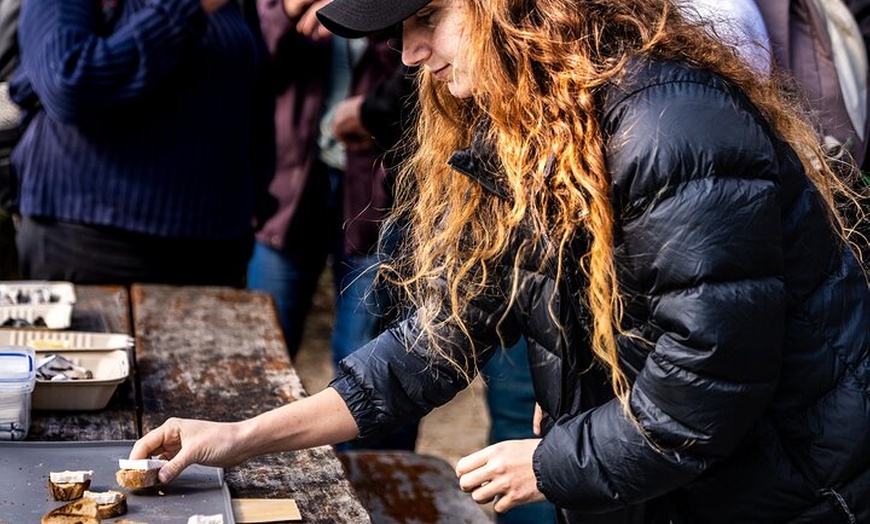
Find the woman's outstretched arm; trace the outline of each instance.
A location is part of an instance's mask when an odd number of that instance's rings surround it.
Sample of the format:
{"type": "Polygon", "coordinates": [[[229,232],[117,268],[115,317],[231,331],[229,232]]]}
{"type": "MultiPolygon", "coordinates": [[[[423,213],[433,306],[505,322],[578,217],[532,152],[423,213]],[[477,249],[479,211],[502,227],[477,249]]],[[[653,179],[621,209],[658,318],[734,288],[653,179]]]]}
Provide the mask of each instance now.
{"type": "Polygon", "coordinates": [[[188,419],[170,418],[159,427],[149,432],[136,442],[130,454],[130,459],[140,459],[160,456],[170,461],[159,471],[159,478],[162,483],[172,482],[188,465],[197,464],[220,467],[230,467],[255,456],[276,452],[300,449],[352,440],[358,433],[357,426],[345,403],[334,389],[327,388],[317,394],[266,412],[244,421],[227,423],[188,419]]]}

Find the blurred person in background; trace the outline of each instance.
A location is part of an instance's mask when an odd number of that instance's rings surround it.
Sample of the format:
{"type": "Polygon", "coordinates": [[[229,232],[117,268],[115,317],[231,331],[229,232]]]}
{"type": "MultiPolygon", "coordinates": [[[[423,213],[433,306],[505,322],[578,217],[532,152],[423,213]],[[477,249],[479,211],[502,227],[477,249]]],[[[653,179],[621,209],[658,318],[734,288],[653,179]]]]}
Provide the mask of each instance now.
{"type": "MultiPolygon", "coordinates": [[[[376,336],[390,319],[390,295],[374,281],[381,258],[378,244],[383,216],[392,205],[384,153],[399,139],[403,98],[411,88],[394,45],[386,38],[344,39],[323,30],[314,13],[325,1],[299,0],[257,0],[262,29],[270,54],[274,73],[276,150],[275,173],[269,188],[277,207],[260,229],[248,269],[248,287],[273,294],[291,358],[297,355],[315,291],[327,265],[330,269],[335,300],[331,342],[331,356],[336,363],[376,336]]],[[[365,447],[414,450],[417,434],[416,422],[377,442],[369,442],[365,447]]]]}
{"type": "Polygon", "coordinates": [[[265,189],[272,172],[273,153],[272,98],[268,92],[266,52],[253,3],[222,0],[63,0],[28,0],[22,7],[19,30],[21,64],[11,83],[12,98],[26,111],[29,122],[12,158],[19,177],[21,224],[17,239],[23,278],[67,280],[79,283],[117,283],[149,282],[243,286],[258,213],[266,206],[265,189]]]}
{"type": "Polygon", "coordinates": [[[19,277],[18,270],[17,249],[15,245],[16,226],[14,222],[17,209],[17,182],[12,169],[10,157],[12,149],[17,142],[20,134],[20,109],[9,97],[9,88],[8,83],[18,64],[17,24],[21,5],[21,0],[1,0],[0,5],[0,279],[15,279],[19,277]]]}

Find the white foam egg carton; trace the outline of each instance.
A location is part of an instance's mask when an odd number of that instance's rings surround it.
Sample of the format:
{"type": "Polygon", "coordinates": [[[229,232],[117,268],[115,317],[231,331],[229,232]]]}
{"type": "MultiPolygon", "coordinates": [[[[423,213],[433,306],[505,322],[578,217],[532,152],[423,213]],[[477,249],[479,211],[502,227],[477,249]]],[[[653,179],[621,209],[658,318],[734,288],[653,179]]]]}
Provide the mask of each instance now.
{"type": "Polygon", "coordinates": [[[0,327],[19,327],[51,329],[66,329],[71,325],[72,309],[76,301],[75,285],[70,282],[56,281],[0,281],[0,327]],[[15,325],[8,326],[9,322],[15,325]]]}

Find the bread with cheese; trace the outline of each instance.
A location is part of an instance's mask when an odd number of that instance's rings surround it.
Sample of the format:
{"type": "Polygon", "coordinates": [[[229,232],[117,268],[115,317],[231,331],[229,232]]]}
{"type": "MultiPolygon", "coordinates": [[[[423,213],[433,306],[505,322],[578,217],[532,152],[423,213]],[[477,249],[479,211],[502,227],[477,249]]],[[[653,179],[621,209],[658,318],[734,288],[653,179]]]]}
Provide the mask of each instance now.
{"type": "Polygon", "coordinates": [[[82,497],[94,500],[97,504],[98,511],[100,518],[106,519],[117,517],[123,515],[127,512],[127,498],[125,494],[119,491],[114,490],[110,490],[105,492],[96,492],[86,491],[82,497]]]}
{"type": "Polygon", "coordinates": [[[59,501],[69,501],[78,499],[82,497],[84,492],[90,487],[92,471],[88,470],[82,470],[78,471],[72,471],[50,472],[48,485],[50,493],[53,499],[59,501]]]}
{"type": "Polygon", "coordinates": [[[140,470],[128,469],[121,469],[116,472],[116,480],[119,486],[130,489],[141,489],[155,486],[159,484],[158,475],[159,469],[140,470]]]}
{"type": "Polygon", "coordinates": [[[158,474],[159,470],[166,462],[165,460],[153,459],[141,459],[137,460],[119,459],[119,469],[116,473],[116,480],[119,486],[130,489],[140,489],[155,486],[159,484],[158,474]]]}

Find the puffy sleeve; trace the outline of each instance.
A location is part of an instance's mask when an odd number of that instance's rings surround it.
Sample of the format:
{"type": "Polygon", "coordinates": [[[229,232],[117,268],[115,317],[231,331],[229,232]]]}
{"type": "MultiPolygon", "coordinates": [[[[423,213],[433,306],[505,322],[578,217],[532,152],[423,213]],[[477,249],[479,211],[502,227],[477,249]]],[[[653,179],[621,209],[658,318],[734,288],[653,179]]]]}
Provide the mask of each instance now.
{"type": "Polygon", "coordinates": [[[509,344],[519,339],[517,328],[501,322],[506,301],[498,299],[493,294],[477,298],[467,312],[465,320],[468,330],[465,334],[451,322],[443,323],[435,335],[444,351],[444,355],[435,354],[431,349],[429,334],[421,332],[415,315],[397,324],[341,361],[339,375],[330,385],[342,396],[356,421],[360,433],[359,440],[364,440],[384,434],[400,423],[420,419],[434,408],[446,403],[469,385],[467,377],[457,369],[454,362],[469,370],[469,377],[473,377],[477,369],[469,347],[474,346],[477,366],[486,363],[500,343],[499,333],[509,344]]]}
{"type": "Polygon", "coordinates": [[[615,399],[592,410],[559,418],[536,451],[534,466],[541,490],[555,505],[585,511],[607,511],[648,500],[687,484],[733,451],[768,404],[778,381],[786,304],[783,279],[783,250],[781,206],[774,144],[757,113],[738,95],[717,82],[665,82],[631,92],[609,109],[607,159],[613,178],[613,198],[617,219],[616,244],[620,289],[626,301],[625,327],[631,336],[618,338],[620,355],[634,380],[630,393],[631,420],[615,399]],[[640,355],[631,366],[630,355],[640,355]]]}

